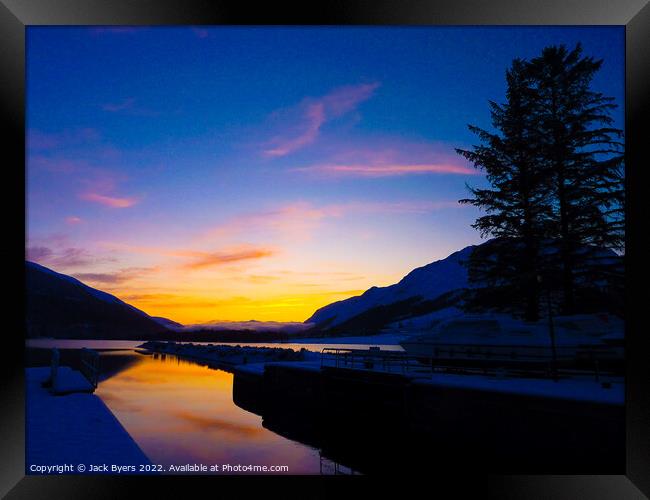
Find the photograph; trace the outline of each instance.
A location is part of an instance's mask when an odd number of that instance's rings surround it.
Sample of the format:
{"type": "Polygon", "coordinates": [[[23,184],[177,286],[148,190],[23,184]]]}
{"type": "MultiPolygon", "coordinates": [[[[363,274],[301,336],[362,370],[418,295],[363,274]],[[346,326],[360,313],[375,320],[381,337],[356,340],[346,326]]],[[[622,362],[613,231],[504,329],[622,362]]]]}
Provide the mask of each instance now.
{"type": "Polygon", "coordinates": [[[373,476],[471,470],[497,474],[626,474],[626,466],[626,226],[626,28],[620,25],[436,26],[97,25],[27,26],[25,30],[25,475],[30,476],[91,475],[346,475],[373,476]]]}

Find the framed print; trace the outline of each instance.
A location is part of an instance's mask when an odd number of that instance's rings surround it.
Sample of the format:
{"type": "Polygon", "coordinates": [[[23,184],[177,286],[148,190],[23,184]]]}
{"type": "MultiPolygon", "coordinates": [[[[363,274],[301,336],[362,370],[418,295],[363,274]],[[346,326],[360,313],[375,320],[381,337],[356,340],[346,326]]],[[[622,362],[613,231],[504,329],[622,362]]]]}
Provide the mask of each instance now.
{"type": "Polygon", "coordinates": [[[548,3],[501,1],[337,3],[313,9],[254,8],[234,3],[2,0],[3,131],[7,141],[5,213],[10,236],[4,250],[11,276],[4,363],[2,494],[10,498],[122,497],[141,481],[154,494],[198,486],[241,497],[251,487],[286,497],[399,492],[407,480],[431,481],[432,494],[445,487],[491,498],[642,498],[650,493],[650,452],[647,341],[643,333],[642,256],[644,138],[641,123],[647,120],[650,8],[645,1],[548,3]]]}

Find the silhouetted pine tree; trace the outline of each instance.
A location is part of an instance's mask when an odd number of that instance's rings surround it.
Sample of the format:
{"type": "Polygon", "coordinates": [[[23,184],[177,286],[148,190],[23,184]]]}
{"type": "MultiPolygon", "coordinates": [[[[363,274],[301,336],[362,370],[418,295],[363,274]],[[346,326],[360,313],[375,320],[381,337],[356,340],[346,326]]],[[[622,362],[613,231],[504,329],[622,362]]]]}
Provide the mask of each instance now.
{"type": "Polygon", "coordinates": [[[542,142],[537,118],[542,112],[536,90],[530,79],[527,63],[516,58],[506,74],[507,86],[506,103],[500,104],[490,101],[492,125],[498,133],[491,133],[475,126],[468,126],[479,138],[483,144],[473,146],[473,150],[456,150],[485,173],[491,188],[468,188],[473,197],[459,202],[472,204],[482,209],[487,214],[478,218],[473,226],[484,236],[494,236],[493,241],[474,252],[469,262],[469,280],[477,286],[467,300],[469,308],[494,308],[515,311],[523,309],[526,320],[536,321],[539,316],[539,286],[540,244],[547,235],[553,213],[547,171],[540,160],[542,142]]]}
{"type": "Polygon", "coordinates": [[[526,65],[530,83],[537,100],[534,118],[542,166],[548,171],[548,185],[553,192],[554,212],[554,227],[552,236],[559,239],[558,265],[560,270],[564,313],[570,314],[576,311],[576,294],[583,285],[622,282],[622,271],[618,273],[611,264],[611,256],[602,251],[603,247],[622,251],[624,243],[624,175],[622,131],[612,127],[611,109],[617,108],[612,99],[590,89],[594,75],[601,67],[603,61],[582,56],[582,49],[579,43],[571,52],[564,45],[545,48],[540,56],[533,59],[526,65]]]}

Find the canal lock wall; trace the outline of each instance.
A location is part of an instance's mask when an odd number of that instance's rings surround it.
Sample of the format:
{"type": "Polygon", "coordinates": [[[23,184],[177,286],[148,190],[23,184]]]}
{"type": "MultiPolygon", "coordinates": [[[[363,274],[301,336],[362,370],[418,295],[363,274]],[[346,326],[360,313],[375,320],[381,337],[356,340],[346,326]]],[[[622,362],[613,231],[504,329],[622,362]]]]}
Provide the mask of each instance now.
{"type": "Polygon", "coordinates": [[[531,473],[623,473],[625,465],[624,406],[618,405],[435,385],[402,375],[368,370],[306,367],[290,363],[268,364],[261,372],[234,371],[233,399],[238,406],[262,416],[264,426],[286,437],[314,446],[331,459],[362,472],[414,471],[427,470],[431,467],[455,469],[461,467],[476,466],[496,472],[531,473]]]}

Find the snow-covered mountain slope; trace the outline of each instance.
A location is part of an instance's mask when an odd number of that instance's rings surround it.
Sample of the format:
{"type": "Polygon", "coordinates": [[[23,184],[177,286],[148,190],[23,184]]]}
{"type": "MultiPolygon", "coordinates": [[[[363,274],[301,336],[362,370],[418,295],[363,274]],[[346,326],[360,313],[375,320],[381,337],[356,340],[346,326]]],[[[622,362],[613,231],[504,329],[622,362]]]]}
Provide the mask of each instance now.
{"type": "Polygon", "coordinates": [[[172,330],[178,330],[182,329],[184,325],[175,321],[169,319],[164,317],[152,316],[150,317],[159,324],[168,328],[172,330]]]}
{"type": "Polygon", "coordinates": [[[329,328],[340,324],[370,309],[399,302],[418,297],[423,300],[434,300],[448,292],[467,287],[467,269],[460,263],[469,258],[475,246],[469,246],[452,254],[445,258],[414,270],[404,277],[399,283],[385,287],[372,287],[361,295],[330,304],[316,311],[306,322],[329,328]]]}
{"type": "Polygon", "coordinates": [[[452,306],[421,315],[411,317],[393,322],[387,325],[382,331],[387,332],[419,332],[431,330],[442,321],[452,318],[462,316],[463,312],[460,308],[452,306]]]}
{"type": "MultiPolygon", "coordinates": [[[[489,240],[478,246],[469,246],[442,259],[416,269],[404,277],[399,283],[385,287],[372,287],[361,295],[330,304],[316,311],[305,323],[312,323],[320,330],[328,330],[335,332],[357,331],[365,334],[377,331],[392,331],[425,330],[433,327],[441,320],[462,314],[459,308],[462,300],[462,290],[473,287],[468,281],[467,268],[463,263],[469,260],[474,250],[492,244],[496,240],[489,240]]],[[[607,267],[619,274],[622,272],[623,259],[610,250],[593,247],[584,247],[583,252],[590,252],[586,260],[593,266],[607,267]]],[[[576,267],[576,283],[587,283],[591,286],[601,286],[607,284],[593,279],[589,273],[580,273],[580,268],[576,267]]],[[[553,242],[548,242],[544,253],[548,255],[559,250],[553,242]]],[[[603,306],[593,302],[598,297],[591,297],[591,308],[603,306]]]]}
{"type": "Polygon", "coordinates": [[[31,337],[42,336],[77,338],[124,338],[128,336],[161,333],[167,331],[166,327],[160,324],[146,313],[110,294],[93,288],[70,276],[56,272],[33,262],[26,261],[27,334],[31,337]]]}
{"type": "MultiPolygon", "coordinates": [[[[26,266],[28,271],[31,269],[50,276],[59,280],[67,282],[78,287],[94,297],[105,302],[114,303],[126,304],[115,296],[89,286],[71,276],[60,273],[34,262],[26,261],[26,266]]],[[[143,314],[146,314],[144,312],[137,310],[143,314]]]]}

